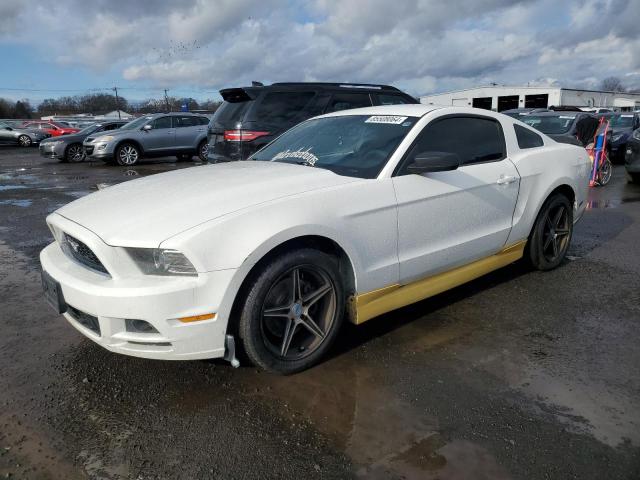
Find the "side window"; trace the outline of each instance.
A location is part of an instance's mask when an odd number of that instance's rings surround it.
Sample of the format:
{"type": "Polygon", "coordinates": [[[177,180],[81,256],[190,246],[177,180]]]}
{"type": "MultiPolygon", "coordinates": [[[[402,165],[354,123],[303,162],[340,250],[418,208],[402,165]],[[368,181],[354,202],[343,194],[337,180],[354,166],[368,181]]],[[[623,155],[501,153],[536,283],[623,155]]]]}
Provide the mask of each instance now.
{"type": "Polygon", "coordinates": [[[399,95],[385,94],[377,94],[378,102],[379,100],[379,105],[388,105],[405,104],[409,103],[407,99],[399,95]]]}
{"type": "Polygon", "coordinates": [[[277,92],[267,93],[258,105],[254,114],[257,120],[263,122],[287,125],[293,123],[299,115],[311,101],[316,92],[311,91],[309,92],[277,92]]]}
{"type": "Polygon", "coordinates": [[[154,130],[157,129],[167,129],[172,127],[171,122],[171,117],[167,116],[166,116],[155,119],[152,124],[154,130]]]}
{"type": "Polygon", "coordinates": [[[516,135],[518,144],[520,149],[524,149],[540,147],[544,145],[542,137],[534,132],[526,128],[516,124],[514,124],[514,128],[516,135]]]}
{"type": "Polygon", "coordinates": [[[48,129],[57,130],[57,129],[54,125],[46,123],[42,123],[44,124],[40,124],[40,128],[43,129],[48,129]]]}
{"type": "Polygon", "coordinates": [[[173,122],[175,127],[197,127],[200,123],[197,118],[191,115],[186,115],[182,117],[173,117],[173,122]]]}
{"type": "Polygon", "coordinates": [[[104,132],[105,131],[115,130],[118,129],[120,126],[120,124],[108,124],[103,127],[104,132]]]}
{"type": "Polygon", "coordinates": [[[350,109],[373,106],[369,94],[363,93],[339,93],[333,95],[328,105],[325,113],[333,112],[350,109]]]}
{"type": "Polygon", "coordinates": [[[200,125],[208,125],[209,123],[209,118],[202,116],[204,117],[196,117],[198,120],[200,125]]]}
{"type": "MultiPolygon", "coordinates": [[[[428,152],[439,152],[454,153],[458,155],[463,165],[501,160],[506,157],[506,149],[503,132],[499,122],[493,119],[476,117],[449,117],[434,121],[426,126],[420,134],[417,141],[411,149],[405,160],[408,161],[416,155],[428,152]]],[[[404,162],[402,169],[408,164],[404,162]]]]}

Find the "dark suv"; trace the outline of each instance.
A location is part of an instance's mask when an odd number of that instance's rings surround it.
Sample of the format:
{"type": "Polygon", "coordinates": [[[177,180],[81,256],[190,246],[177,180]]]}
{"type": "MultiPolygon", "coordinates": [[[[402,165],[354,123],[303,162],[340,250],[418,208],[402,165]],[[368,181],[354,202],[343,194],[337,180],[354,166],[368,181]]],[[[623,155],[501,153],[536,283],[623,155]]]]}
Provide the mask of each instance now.
{"type": "Polygon", "coordinates": [[[405,104],[417,104],[418,100],[394,87],[385,85],[322,83],[275,83],[268,86],[257,84],[251,87],[246,87],[223,89],[220,93],[224,101],[212,118],[209,124],[208,139],[208,161],[212,163],[237,160],[244,160],[289,128],[311,117],[336,111],[378,105],[405,104]]]}

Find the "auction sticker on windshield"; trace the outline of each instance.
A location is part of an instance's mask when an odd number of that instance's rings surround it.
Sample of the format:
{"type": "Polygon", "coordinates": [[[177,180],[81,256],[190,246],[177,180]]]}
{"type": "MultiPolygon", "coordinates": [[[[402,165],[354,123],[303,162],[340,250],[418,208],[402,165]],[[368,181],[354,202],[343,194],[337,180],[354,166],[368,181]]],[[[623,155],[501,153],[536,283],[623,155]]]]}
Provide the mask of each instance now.
{"type": "Polygon", "coordinates": [[[390,124],[394,124],[398,125],[403,123],[408,117],[404,116],[397,116],[381,115],[376,116],[372,116],[367,119],[364,123],[373,123],[390,124]]]}

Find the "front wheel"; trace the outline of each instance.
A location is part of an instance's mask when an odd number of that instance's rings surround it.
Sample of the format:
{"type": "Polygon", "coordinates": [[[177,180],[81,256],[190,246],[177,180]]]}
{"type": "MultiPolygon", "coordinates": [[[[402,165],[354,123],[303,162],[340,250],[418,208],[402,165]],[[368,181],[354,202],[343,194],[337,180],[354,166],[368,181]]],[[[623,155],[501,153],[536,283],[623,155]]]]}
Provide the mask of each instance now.
{"type": "Polygon", "coordinates": [[[249,358],[254,364],[270,372],[281,374],[289,374],[304,370],[317,363],[330,348],[338,333],[344,316],[344,292],[337,261],[334,257],[313,249],[300,249],[276,257],[265,266],[252,283],[244,299],[240,317],[239,332],[243,347],[249,358]]]}
{"type": "Polygon", "coordinates": [[[20,135],[18,138],[18,142],[21,147],[29,147],[32,145],[32,141],[30,137],[27,135],[20,135]]]}
{"type": "Polygon", "coordinates": [[[117,148],[115,158],[118,165],[123,166],[132,166],[137,164],[140,158],[140,153],[138,149],[135,145],[129,143],[125,143],[117,148]]]}
{"type": "Polygon", "coordinates": [[[569,199],[564,195],[558,193],[550,197],[543,206],[534,225],[525,250],[525,259],[535,268],[539,270],[549,270],[555,268],[561,263],[565,256],[569,246],[573,230],[573,210],[569,199]]]}
{"type": "Polygon", "coordinates": [[[611,178],[612,174],[612,168],[613,170],[612,164],[609,158],[605,157],[604,161],[603,161],[598,170],[597,181],[599,185],[604,186],[608,184],[611,178]]]}
{"type": "Polygon", "coordinates": [[[68,162],[79,162],[83,161],[85,156],[82,145],[78,143],[68,146],[64,156],[64,160],[68,162]]]}

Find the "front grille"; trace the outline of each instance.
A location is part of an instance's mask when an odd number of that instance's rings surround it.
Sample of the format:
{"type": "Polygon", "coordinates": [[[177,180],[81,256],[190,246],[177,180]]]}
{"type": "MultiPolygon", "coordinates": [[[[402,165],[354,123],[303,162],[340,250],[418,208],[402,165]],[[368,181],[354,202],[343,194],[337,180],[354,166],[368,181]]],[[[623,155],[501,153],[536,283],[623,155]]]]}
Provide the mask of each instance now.
{"type": "Polygon", "coordinates": [[[79,323],[90,330],[99,335],[101,334],[98,318],[96,317],[81,311],[69,305],[67,312],[79,323]]]}
{"type": "Polygon", "coordinates": [[[89,268],[108,275],[108,272],[101,262],[89,247],[81,241],[65,233],[64,232],[62,245],[63,251],[73,259],[89,268]]]}

